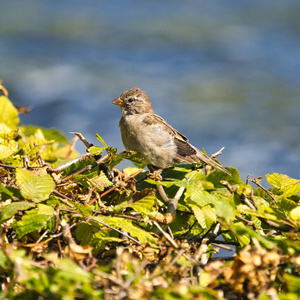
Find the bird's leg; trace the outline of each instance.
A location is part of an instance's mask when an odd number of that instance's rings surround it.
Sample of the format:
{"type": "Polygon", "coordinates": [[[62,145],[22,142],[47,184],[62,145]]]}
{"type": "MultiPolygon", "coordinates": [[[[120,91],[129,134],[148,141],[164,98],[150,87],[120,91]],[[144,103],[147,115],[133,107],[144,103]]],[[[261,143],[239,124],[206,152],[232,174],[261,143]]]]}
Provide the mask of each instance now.
{"type": "MultiPolygon", "coordinates": [[[[167,206],[167,210],[165,216],[165,224],[169,224],[173,222],[175,218],[178,202],[184,192],[185,188],[184,187],[180,187],[177,192],[174,198],[169,198],[165,191],[164,187],[161,185],[157,185],[156,187],[161,199],[167,206]]],[[[160,181],[162,180],[162,177],[160,173],[161,173],[163,169],[159,169],[151,165],[146,166],[152,174],[149,176],[154,176],[155,180],[160,181]]]]}
{"type": "Polygon", "coordinates": [[[162,179],[161,173],[163,169],[157,168],[155,166],[151,165],[147,165],[148,168],[150,172],[148,175],[149,177],[150,178],[157,181],[162,181],[163,177],[162,179]]]}

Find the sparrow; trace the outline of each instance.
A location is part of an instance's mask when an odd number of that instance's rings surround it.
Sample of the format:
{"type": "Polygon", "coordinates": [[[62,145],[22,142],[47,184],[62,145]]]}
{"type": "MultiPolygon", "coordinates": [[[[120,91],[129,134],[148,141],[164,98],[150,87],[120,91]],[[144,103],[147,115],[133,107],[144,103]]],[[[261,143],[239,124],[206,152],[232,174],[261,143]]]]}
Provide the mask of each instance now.
{"type": "Polygon", "coordinates": [[[138,88],[132,88],[123,92],[119,97],[112,101],[112,104],[120,106],[122,117],[119,124],[123,143],[127,151],[135,151],[138,157],[148,166],[149,170],[161,170],[173,165],[181,163],[201,163],[210,165],[230,175],[229,171],[198,149],[189,143],[187,137],[175,129],[170,125],[161,117],[154,113],[152,105],[146,93],[138,88]]]}

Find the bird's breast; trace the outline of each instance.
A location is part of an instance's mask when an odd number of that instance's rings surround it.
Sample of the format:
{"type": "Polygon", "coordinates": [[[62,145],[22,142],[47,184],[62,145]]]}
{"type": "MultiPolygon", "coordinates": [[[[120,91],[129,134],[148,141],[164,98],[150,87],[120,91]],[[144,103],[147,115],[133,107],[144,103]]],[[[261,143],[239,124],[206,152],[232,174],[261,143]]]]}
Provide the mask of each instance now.
{"type": "Polygon", "coordinates": [[[143,120],[146,116],[132,116],[120,119],[120,126],[123,143],[126,149],[136,151],[140,156],[144,158],[147,164],[151,164],[158,167],[164,168],[172,164],[173,164],[176,153],[176,147],[172,137],[168,131],[164,130],[163,125],[159,123],[146,124],[143,120]]]}

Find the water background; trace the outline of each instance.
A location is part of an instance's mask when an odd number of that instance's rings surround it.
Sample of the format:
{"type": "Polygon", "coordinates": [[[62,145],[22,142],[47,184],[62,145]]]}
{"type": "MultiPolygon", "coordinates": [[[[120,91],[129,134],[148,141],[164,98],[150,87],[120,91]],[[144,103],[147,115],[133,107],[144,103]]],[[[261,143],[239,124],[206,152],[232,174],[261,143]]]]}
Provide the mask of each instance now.
{"type": "MultiPolygon", "coordinates": [[[[225,150],[219,159],[223,165],[237,167],[243,180],[249,174],[255,176],[276,172],[300,179],[300,2],[275,0],[257,1],[192,0],[188,1],[170,0],[161,1],[113,0],[91,0],[43,1],[37,0],[17,1],[1,0],[0,8],[0,76],[10,93],[10,99],[17,105],[32,106],[31,114],[21,116],[22,123],[46,127],[57,127],[72,139],[71,131],[81,132],[90,143],[99,144],[95,137],[97,131],[108,144],[123,150],[118,125],[120,110],[110,102],[128,88],[139,87],[147,92],[157,113],[164,117],[174,127],[189,137],[192,144],[201,149],[205,148],[208,154],[213,153],[225,146],[225,150]]],[[[79,142],[76,148],[82,153],[86,150],[79,142]]],[[[128,161],[121,166],[131,165],[128,161]]]]}

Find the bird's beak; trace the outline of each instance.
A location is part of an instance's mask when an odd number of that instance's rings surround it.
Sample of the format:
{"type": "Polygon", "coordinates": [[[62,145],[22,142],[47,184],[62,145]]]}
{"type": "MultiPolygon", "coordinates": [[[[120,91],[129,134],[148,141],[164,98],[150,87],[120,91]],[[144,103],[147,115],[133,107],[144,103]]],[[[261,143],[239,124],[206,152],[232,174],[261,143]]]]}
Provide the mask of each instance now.
{"type": "Polygon", "coordinates": [[[120,100],[120,97],[117,98],[112,101],[112,104],[118,105],[122,107],[126,104],[124,102],[121,98],[120,100]]]}

